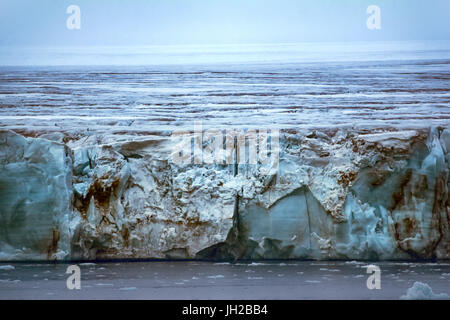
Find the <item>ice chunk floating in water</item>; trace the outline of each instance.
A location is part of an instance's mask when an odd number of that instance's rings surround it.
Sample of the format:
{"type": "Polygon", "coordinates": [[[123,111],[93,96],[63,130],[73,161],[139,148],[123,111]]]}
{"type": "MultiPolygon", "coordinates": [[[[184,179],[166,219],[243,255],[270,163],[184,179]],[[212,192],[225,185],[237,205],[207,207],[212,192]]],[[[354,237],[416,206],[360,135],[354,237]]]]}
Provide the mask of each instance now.
{"type": "Polygon", "coordinates": [[[407,291],[406,295],[401,296],[400,298],[404,300],[420,300],[441,299],[450,299],[450,296],[444,293],[436,294],[428,284],[420,282],[414,282],[414,285],[410,288],[407,291]]]}

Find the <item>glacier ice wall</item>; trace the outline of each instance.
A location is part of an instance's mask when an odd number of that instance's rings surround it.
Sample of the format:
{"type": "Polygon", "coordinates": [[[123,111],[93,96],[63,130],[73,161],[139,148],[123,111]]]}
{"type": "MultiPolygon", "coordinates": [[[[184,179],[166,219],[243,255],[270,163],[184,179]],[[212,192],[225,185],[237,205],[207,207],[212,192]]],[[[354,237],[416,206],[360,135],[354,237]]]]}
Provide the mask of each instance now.
{"type": "Polygon", "coordinates": [[[26,138],[10,131],[2,131],[0,135],[0,259],[34,259],[38,260],[53,259],[63,259],[70,256],[68,221],[72,213],[72,167],[70,151],[65,145],[43,139],[26,138]]]}
{"type": "Polygon", "coordinates": [[[443,128],[401,130],[397,129],[357,130],[337,129],[305,131],[286,130],[281,133],[278,170],[270,175],[262,173],[260,166],[246,164],[234,165],[202,164],[177,165],[169,161],[174,139],[164,135],[112,135],[66,136],[59,134],[43,134],[39,137],[25,137],[10,131],[0,131],[0,259],[68,259],[81,260],[127,258],[202,259],[276,259],[280,258],[319,259],[450,259],[449,200],[450,130],[443,128]]]}

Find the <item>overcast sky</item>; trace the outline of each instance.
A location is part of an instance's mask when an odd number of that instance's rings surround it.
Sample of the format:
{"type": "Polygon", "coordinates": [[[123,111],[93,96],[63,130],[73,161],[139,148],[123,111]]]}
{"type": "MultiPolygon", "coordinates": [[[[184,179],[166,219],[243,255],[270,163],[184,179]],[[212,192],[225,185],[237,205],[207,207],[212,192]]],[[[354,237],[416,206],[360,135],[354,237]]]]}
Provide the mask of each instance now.
{"type": "Polygon", "coordinates": [[[450,40],[450,0],[308,0],[134,0],[0,0],[0,45],[37,45],[41,46],[96,45],[220,44],[235,43],[276,43],[314,41],[431,40],[450,40]],[[67,30],[66,25],[67,15],[66,10],[70,4],[77,4],[81,9],[81,30],[67,30]],[[372,4],[377,4],[381,9],[381,30],[368,30],[366,26],[367,17],[366,8],[372,4]]]}

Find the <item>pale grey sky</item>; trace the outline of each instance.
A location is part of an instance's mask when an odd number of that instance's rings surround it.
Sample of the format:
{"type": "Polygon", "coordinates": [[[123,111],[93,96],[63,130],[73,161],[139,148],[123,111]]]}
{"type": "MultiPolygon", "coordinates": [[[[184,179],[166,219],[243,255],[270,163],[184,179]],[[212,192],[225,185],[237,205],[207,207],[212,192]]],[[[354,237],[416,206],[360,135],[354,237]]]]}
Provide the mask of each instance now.
{"type": "Polygon", "coordinates": [[[444,0],[279,0],[93,0],[0,0],[0,45],[7,46],[23,45],[28,46],[129,45],[192,44],[265,43],[277,43],[311,41],[345,41],[400,40],[450,40],[450,1],[444,0]],[[366,26],[367,13],[366,8],[373,3],[381,8],[382,30],[368,30],[366,26]],[[66,25],[67,14],[66,9],[71,3],[81,7],[81,30],[67,30],[66,25]]]}

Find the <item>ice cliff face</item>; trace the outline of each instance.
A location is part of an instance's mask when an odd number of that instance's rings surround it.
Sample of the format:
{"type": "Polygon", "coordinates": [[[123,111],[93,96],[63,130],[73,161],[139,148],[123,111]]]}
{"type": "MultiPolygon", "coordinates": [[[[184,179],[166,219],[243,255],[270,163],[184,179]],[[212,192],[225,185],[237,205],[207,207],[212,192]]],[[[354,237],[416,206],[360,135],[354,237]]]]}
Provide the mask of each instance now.
{"type": "Polygon", "coordinates": [[[307,134],[287,133],[281,156],[279,171],[267,187],[259,191],[245,193],[259,180],[250,178],[244,187],[240,208],[239,240],[231,245],[241,258],[270,258],[361,259],[384,259],[449,258],[448,178],[449,160],[447,151],[449,147],[449,131],[434,130],[430,133],[410,131],[351,134],[347,132],[315,132],[307,134]]]}
{"type": "Polygon", "coordinates": [[[10,131],[0,132],[0,259],[77,259],[149,258],[252,259],[297,258],[330,259],[407,259],[450,258],[449,204],[450,130],[442,128],[408,130],[390,129],[363,131],[340,129],[304,131],[286,130],[281,133],[278,169],[268,176],[256,165],[243,164],[239,165],[198,164],[178,165],[170,161],[174,141],[166,135],[109,135],[71,136],[59,133],[37,135],[28,138],[10,131]]]}
{"type": "Polygon", "coordinates": [[[74,149],[74,192],[75,190],[73,233],[71,233],[71,257],[78,259],[141,257],[170,258],[190,258],[204,248],[224,241],[232,225],[235,189],[230,185],[231,177],[227,170],[214,169],[194,166],[182,168],[172,165],[168,160],[170,148],[169,140],[155,137],[137,141],[74,149]]]}
{"type": "Polygon", "coordinates": [[[72,160],[69,149],[64,145],[40,138],[34,139],[24,137],[9,131],[2,131],[0,135],[0,260],[19,259],[41,260],[50,259],[63,259],[68,256],[70,236],[68,229],[68,220],[72,214],[72,160]]]}

